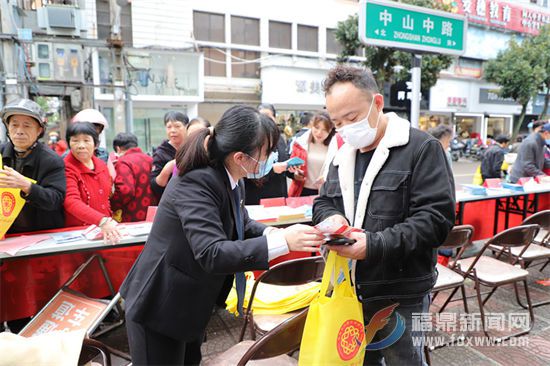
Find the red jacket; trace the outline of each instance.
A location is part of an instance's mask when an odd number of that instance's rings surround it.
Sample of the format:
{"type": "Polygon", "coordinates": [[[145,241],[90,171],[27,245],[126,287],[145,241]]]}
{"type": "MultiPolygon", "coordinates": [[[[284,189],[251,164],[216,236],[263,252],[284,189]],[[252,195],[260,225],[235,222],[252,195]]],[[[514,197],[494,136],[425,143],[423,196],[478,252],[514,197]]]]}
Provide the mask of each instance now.
{"type": "MultiPolygon", "coordinates": [[[[308,150],[311,133],[312,132],[308,131],[296,139],[296,140],[292,147],[291,157],[297,157],[301,159],[305,162],[300,168],[303,172],[304,177],[307,177],[307,164],[308,150]]],[[[325,164],[323,175],[326,177],[328,170],[329,164],[332,160],[337,150],[342,146],[344,142],[341,136],[337,132],[333,137],[329,145],[329,150],[326,159],[329,160],[325,164]]],[[[293,179],[289,187],[288,194],[289,197],[299,197],[303,190],[306,180],[300,181],[293,179]]]]}
{"type": "Polygon", "coordinates": [[[152,168],[152,164],[153,158],[142,152],[138,146],[127,150],[125,154],[118,159],[115,165],[116,177],[114,182],[115,186],[115,191],[111,200],[113,211],[122,210],[122,222],[127,222],[144,221],[146,217],[148,207],[157,205],[157,197],[153,194],[149,180],[149,176],[152,168]]]}
{"type": "Polygon", "coordinates": [[[105,163],[97,157],[93,156],[94,170],[91,170],[75,158],[70,151],[65,158],[67,190],[64,206],[66,218],[66,226],[79,226],[95,224],[98,225],[102,217],[112,217],[109,199],[112,187],[112,181],[105,163]]]}

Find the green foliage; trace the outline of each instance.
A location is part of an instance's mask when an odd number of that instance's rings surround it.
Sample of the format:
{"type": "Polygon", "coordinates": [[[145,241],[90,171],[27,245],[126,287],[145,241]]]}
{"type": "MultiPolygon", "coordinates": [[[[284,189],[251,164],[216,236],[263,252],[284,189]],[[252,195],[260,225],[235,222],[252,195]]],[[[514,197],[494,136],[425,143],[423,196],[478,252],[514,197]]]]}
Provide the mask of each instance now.
{"type": "MultiPolygon", "coordinates": [[[[371,69],[380,87],[386,82],[394,82],[400,80],[408,80],[412,57],[410,53],[397,50],[392,48],[363,46],[359,40],[358,33],[358,15],[352,15],[346,20],[338,23],[335,35],[337,39],[342,46],[343,50],[339,57],[339,62],[344,62],[348,60],[350,56],[359,55],[363,54],[357,50],[365,50],[365,54],[366,60],[364,64],[371,69]],[[401,66],[401,70],[396,72],[396,66],[401,66]]],[[[453,57],[444,55],[423,55],[422,62],[421,89],[428,90],[436,83],[440,71],[446,69],[452,64],[453,57]]],[[[404,0],[399,2],[447,11],[450,7],[434,0],[404,0]]]]}
{"type": "Polygon", "coordinates": [[[540,85],[539,92],[545,93],[545,101],[543,109],[539,117],[540,119],[548,117],[547,112],[550,99],[550,25],[547,25],[542,29],[538,36],[527,39],[524,42],[526,47],[528,47],[530,56],[533,64],[540,65],[543,69],[545,74],[544,79],[540,85]]]}
{"type": "Polygon", "coordinates": [[[513,37],[509,43],[507,49],[498,53],[497,58],[487,62],[484,73],[486,80],[493,82],[501,86],[500,95],[505,98],[513,98],[518,104],[522,105],[522,111],[514,130],[514,136],[516,136],[525,116],[527,104],[537,93],[545,78],[545,70],[538,62],[532,46],[531,41],[527,40],[520,44],[513,37]]]}

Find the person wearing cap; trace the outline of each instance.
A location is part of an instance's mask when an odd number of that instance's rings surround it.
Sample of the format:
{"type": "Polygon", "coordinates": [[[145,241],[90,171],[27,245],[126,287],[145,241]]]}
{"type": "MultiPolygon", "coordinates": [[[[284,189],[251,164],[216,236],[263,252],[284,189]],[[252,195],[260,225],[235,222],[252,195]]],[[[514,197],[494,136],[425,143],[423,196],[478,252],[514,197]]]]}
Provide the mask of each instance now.
{"type": "Polygon", "coordinates": [[[490,146],[484,153],[482,158],[481,167],[481,173],[483,180],[497,178],[502,178],[502,167],[504,160],[504,156],[508,151],[508,144],[510,140],[508,136],[504,135],[498,135],[495,139],[496,143],[490,146]]]}
{"type": "Polygon", "coordinates": [[[535,177],[541,175],[545,175],[542,169],[546,169],[550,167],[550,161],[545,159],[545,153],[546,145],[550,143],[550,122],[547,122],[541,127],[539,131],[528,136],[521,144],[519,148],[517,158],[512,168],[510,176],[510,181],[515,184],[521,177],[535,177]]]}
{"type": "Polygon", "coordinates": [[[65,167],[62,159],[53,151],[39,140],[45,133],[46,123],[43,110],[38,104],[28,99],[20,99],[7,104],[0,113],[1,118],[6,127],[9,141],[0,146],[3,165],[0,171],[0,188],[17,188],[26,202],[22,210],[8,231],[8,233],[17,233],[60,228],[64,226],[64,214],[62,209],[66,191],[65,167]],[[33,179],[36,183],[32,183],[24,177],[33,179]]]}

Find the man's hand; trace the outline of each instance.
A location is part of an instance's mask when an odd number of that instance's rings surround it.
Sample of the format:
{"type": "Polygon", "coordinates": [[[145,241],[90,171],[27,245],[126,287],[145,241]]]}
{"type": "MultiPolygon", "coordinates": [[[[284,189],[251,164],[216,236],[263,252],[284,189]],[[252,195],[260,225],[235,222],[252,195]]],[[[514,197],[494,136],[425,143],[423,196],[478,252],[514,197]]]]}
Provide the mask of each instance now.
{"type": "Polygon", "coordinates": [[[5,166],[5,169],[0,169],[0,188],[16,188],[20,189],[27,196],[30,192],[32,183],[28,180],[25,177],[15,170],[9,167],[5,166]]]}
{"type": "Polygon", "coordinates": [[[347,220],[345,217],[339,214],[335,214],[337,215],[333,215],[324,220],[325,221],[330,221],[336,223],[340,225],[349,225],[348,221],[347,220]]]}
{"type": "Polygon", "coordinates": [[[363,232],[352,232],[349,237],[356,240],[356,243],[349,245],[327,245],[327,248],[336,252],[341,256],[357,260],[361,260],[366,258],[367,251],[366,234],[363,232]]]}

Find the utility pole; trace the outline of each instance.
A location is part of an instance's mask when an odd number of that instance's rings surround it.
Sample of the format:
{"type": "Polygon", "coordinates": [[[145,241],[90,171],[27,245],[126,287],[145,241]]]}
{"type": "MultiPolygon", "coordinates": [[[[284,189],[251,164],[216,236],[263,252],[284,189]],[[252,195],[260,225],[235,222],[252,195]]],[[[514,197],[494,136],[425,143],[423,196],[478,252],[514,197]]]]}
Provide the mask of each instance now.
{"type": "MultiPolygon", "coordinates": [[[[2,109],[5,103],[9,102],[14,99],[20,97],[19,90],[17,72],[16,70],[17,64],[15,57],[15,52],[14,39],[5,39],[0,39],[0,109],[2,109]]],[[[8,0],[0,0],[0,34],[17,36],[17,29],[13,20],[13,13],[14,9],[8,0]]],[[[6,141],[6,130],[4,124],[0,122],[0,142],[3,143],[6,141]]]]}
{"type": "MultiPolygon", "coordinates": [[[[17,70],[16,71],[17,63],[15,57],[15,50],[14,39],[1,39],[1,46],[0,75],[4,74],[2,79],[4,84],[0,90],[0,108],[3,107],[4,101],[8,102],[20,96],[19,92],[17,70]]],[[[0,33],[10,35],[17,36],[17,29],[13,19],[13,13],[14,9],[8,0],[0,0],[0,33]]]]}
{"type": "Polygon", "coordinates": [[[421,86],[421,55],[413,54],[412,57],[412,67],[411,71],[412,77],[412,87],[411,110],[411,125],[415,128],[419,127],[420,98],[421,86]]]}
{"type": "Polygon", "coordinates": [[[111,33],[109,41],[112,48],[113,72],[113,83],[115,86],[113,90],[114,104],[114,124],[115,132],[122,132],[124,131],[131,132],[132,128],[132,106],[129,94],[127,93],[123,49],[123,43],[121,35],[120,13],[121,9],[116,0],[110,0],[110,13],[111,33]]]}

